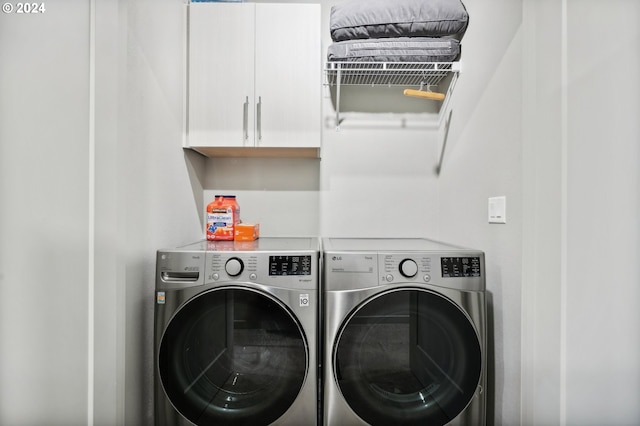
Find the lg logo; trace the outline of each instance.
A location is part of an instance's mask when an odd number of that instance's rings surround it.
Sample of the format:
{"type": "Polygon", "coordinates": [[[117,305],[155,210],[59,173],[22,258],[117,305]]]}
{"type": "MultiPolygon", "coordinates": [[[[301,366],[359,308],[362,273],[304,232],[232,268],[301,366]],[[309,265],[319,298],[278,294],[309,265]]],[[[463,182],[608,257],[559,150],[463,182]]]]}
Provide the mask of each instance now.
{"type": "Polygon", "coordinates": [[[342,259],[342,257],[340,256],[333,256],[332,259],[334,261],[341,261],[342,259]]]}

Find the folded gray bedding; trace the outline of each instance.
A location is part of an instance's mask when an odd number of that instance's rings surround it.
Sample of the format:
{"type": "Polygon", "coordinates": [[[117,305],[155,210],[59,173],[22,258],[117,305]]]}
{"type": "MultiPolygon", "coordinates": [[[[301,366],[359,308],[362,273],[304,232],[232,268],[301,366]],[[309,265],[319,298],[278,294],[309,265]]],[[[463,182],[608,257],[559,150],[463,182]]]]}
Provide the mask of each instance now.
{"type": "Polygon", "coordinates": [[[468,26],[468,14],[461,0],[347,0],[332,7],[330,18],[330,32],[333,41],[340,41],[358,39],[398,37],[451,37],[460,40],[468,26]]]}
{"type": "Polygon", "coordinates": [[[333,43],[328,48],[328,61],[386,62],[452,62],[458,59],[460,54],[460,44],[458,40],[445,38],[402,37],[394,38],[359,40],[350,40],[333,43]]]}

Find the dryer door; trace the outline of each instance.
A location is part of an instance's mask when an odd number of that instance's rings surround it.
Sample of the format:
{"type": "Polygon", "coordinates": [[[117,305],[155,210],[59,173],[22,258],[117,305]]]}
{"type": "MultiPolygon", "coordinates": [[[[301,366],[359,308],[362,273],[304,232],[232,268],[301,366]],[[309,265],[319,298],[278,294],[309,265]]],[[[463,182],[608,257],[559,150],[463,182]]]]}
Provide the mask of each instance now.
{"type": "Polygon", "coordinates": [[[211,424],[238,425],[269,425],[284,414],[295,400],[302,387],[308,368],[308,351],[306,339],[299,323],[285,306],[266,293],[244,288],[221,288],[205,292],[186,303],[169,322],[162,339],[158,356],[159,373],[163,389],[173,405],[186,419],[197,425],[211,424]]]}
{"type": "Polygon", "coordinates": [[[364,302],[351,313],[340,330],[334,348],[334,375],[345,401],[360,418],[372,425],[444,425],[459,415],[472,399],[481,379],[482,359],[480,340],[467,315],[450,300],[434,292],[420,289],[396,289],[376,296],[364,302]]]}

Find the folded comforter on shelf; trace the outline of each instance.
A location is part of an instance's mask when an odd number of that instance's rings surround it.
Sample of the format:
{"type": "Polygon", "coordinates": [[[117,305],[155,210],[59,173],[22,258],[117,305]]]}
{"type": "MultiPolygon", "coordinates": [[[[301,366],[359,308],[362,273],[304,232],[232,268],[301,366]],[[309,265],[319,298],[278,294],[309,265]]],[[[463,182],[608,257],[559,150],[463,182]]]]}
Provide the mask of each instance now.
{"type": "Polygon", "coordinates": [[[331,37],[334,42],[359,39],[394,38],[401,37],[448,37],[460,40],[464,34],[468,24],[468,14],[461,0],[348,0],[332,7],[330,18],[330,27],[331,37]]]}
{"type": "Polygon", "coordinates": [[[460,55],[460,45],[459,40],[443,38],[401,37],[399,38],[369,39],[363,40],[350,40],[333,43],[328,48],[328,61],[379,62],[452,62],[458,59],[460,55]]]}

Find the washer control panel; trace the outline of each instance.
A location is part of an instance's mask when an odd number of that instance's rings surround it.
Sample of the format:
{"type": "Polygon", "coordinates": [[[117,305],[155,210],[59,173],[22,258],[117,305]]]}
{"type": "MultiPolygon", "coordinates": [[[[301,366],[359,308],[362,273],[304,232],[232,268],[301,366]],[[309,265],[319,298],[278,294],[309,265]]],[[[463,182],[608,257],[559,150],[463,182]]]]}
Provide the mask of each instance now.
{"type": "Polygon", "coordinates": [[[254,254],[241,254],[218,252],[207,252],[205,262],[205,282],[216,282],[224,280],[243,277],[244,276],[253,277],[253,280],[257,279],[258,263],[258,257],[254,254]]]}
{"type": "Polygon", "coordinates": [[[243,281],[255,283],[263,283],[273,285],[298,285],[303,286],[316,282],[317,256],[309,253],[271,253],[210,251],[206,253],[204,277],[205,283],[217,283],[243,281]]]}
{"type": "Polygon", "coordinates": [[[269,275],[274,276],[301,275],[311,275],[311,256],[297,255],[281,255],[277,256],[269,256],[269,275]]]}

